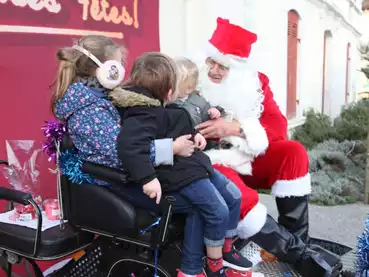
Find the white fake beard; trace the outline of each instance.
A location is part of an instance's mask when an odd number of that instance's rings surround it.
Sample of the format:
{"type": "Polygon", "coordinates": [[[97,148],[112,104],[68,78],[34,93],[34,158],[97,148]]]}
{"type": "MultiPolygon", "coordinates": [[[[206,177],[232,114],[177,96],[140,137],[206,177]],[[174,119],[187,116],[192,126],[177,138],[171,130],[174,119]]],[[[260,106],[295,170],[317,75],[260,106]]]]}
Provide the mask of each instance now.
{"type": "Polygon", "coordinates": [[[260,82],[257,72],[246,68],[231,68],[226,78],[219,84],[213,82],[208,78],[209,68],[207,65],[199,66],[199,86],[198,88],[201,95],[213,106],[219,106],[225,109],[226,113],[230,115],[235,119],[241,119],[251,117],[259,117],[262,110],[262,103],[264,99],[264,96],[261,91],[260,82]]]}

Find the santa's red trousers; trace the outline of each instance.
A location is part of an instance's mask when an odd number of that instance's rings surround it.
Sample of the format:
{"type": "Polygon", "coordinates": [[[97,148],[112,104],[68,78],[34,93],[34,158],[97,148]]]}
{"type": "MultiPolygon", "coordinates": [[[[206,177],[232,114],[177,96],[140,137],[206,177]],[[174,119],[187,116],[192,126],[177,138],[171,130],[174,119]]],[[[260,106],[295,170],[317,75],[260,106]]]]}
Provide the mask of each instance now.
{"type": "Polygon", "coordinates": [[[252,176],[242,176],[233,169],[220,165],[214,165],[215,168],[236,184],[242,193],[241,210],[241,221],[247,218],[247,226],[252,225],[248,231],[246,236],[250,236],[259,231],[264,224],[266,216],[266,209],[263,205],[259,203],[258,192],[254,189],[271,189],[273,195],[277,197],[300,196],[309,194],[311,189],[310,180],[310,176],[308,172],[309,166],[309,162],[307,153],[304,147],[298,142],[289,140],[279,140],[281,141],[270,142],[269,146],[265,153],[255,158],[252,164],[252,176]]]}

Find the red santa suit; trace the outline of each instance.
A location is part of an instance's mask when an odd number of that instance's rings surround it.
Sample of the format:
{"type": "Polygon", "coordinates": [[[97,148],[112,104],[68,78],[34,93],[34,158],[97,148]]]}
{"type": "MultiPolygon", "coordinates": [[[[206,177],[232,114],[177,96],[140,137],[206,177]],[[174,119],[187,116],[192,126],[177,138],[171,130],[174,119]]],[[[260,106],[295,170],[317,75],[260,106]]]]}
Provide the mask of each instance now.
{"type": "Polygon", "coordinates": [[[259,202],[257,188],[270,189],[277,200],[277,206],[280,213],[280,223],[284,224],[286,228],[307,240],[308,224],[308,217],[307,196],[311,191],[310,176],[308,172],[309,164],[306,150],[299,142],[287,140],[287,121],[274,100],[268,77],[262,73],[252,70],[246,62],[251,50],[251,46],[257,39],[256,35],[224,19],[218,18],[217,27],[209,43],[207,51],[203,59],[210,58],[229,69],[229,72],[220,85],[212,83],[207,76],[210,70],[209,65],[199,63],[200,76],[199,87],[201,93],[212,105],[223,107],[227,113],[231,115],[231,119],[239,121],[242,135],[219,138],[228,142],[233,146],[229,149],[213,149],[207,152],[215,167],[236,184],[242,193],[241,220],[239,224],[239,237],[248,238],[259,232],[266,222],[267,210],[265,206],[259,202]]]}

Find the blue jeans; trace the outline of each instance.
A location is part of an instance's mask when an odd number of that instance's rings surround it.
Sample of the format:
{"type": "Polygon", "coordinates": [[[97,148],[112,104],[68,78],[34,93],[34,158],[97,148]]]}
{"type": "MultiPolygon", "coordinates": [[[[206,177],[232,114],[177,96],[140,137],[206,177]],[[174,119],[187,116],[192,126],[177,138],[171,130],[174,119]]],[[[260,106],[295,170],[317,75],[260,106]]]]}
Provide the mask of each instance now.
{"type": "Polygon", "coordinates": [[[203,179],[196,181],[177,192],[191,203],[193,208],[199,212],[203,220],[204,230],[204,241],[205,245],[215,247],[224,245],[224,238],[231,238],[237,235],[237,227],[240,214],[241,193],[235,184],[234,184],[218,171],[215,170],[213,175],[208,179],[203,179]]]}
{"type": "MultiPolygon", "coordinates": [[[[164,197],[169,197],[174,200],[173,207],[173,213],[182,214],[187,214],[185,225],[181,264],[181,269],[184,274],[195,275],[201,273],[203,268],[204,244],[211,245],[223,245],[224,237],[234,237],[237,233],[237,226],[240,214],[241,193],[236,186],[219,172],[215,171],[211,178],[197,181],[178,192],[167,194],[164,197]],[[195,194],[194,200],[190,198],[195,194]]],[[[132,204],[137,207],[150,210],[157,210],[157,206],[154,199],[151,199],[143,193],[141,186],[137,185],[127,186],[113,185],[108,187],[111,191],[132,204]]]]}

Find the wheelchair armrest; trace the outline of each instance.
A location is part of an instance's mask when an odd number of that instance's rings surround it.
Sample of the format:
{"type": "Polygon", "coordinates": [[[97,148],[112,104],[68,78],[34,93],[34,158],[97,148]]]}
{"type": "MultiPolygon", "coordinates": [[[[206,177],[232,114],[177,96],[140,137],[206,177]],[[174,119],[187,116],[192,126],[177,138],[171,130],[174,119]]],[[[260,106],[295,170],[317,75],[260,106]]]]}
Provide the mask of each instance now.
{"type": "Polygon", "coordinates": [[[30,204],[30,201],[34,200],[33,199],[32,195],[21,191],[16,190],[3,187],[0,187],[0,199],[4,200],[11,201],[21,204],[26,205],[30,204]]]}
{"type": "Polygon", "coordinates": [[[32,195],[31,194],[16,190],[3,187],[0,187],[0,200],[5,200],[14,202],[25,205],[32,205],[35,210],[37,217],[37,226],[35,238],[34,251],[33,255],[36,256],[38,252],[41,238],[42,216],[41,211],[39,207],[35,202],[32,195]]]}
{"type": "MultiPolygon", "coordinates": [[[[25,205],[29,204],[29,200],[31,200],[33,199],[32,195],[25,193],[21,191],[16,190],[3,187],[0,187],[0,199],[1,199],[22,204],[25,205]]],[[[9,167],[9,165],[8,161],[2,160],[0,160],[0,165],[5,165],[3,166],[9,167]]]]}
{"type": "Polygon", "coordinates": [[[2,160],[0,160],[0,165],[2,165],[9,166],[9,165],[8,161],[2,160]]]}
{"type": "Polygon", "coordinates": [[[90,162],[83,162],[82,169],[83,172],[88,174],[95,178],[105,181],[108,181],[113,182],[119,184],[126,182],[126,176],[122,170],[116,169],[102,165],[90,162]]]}

